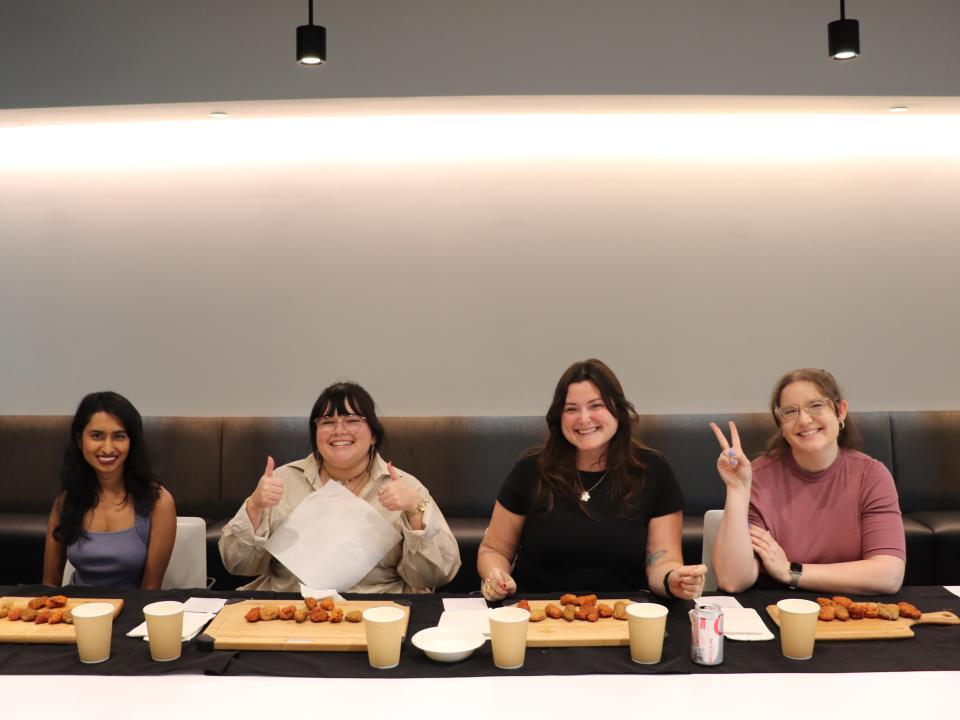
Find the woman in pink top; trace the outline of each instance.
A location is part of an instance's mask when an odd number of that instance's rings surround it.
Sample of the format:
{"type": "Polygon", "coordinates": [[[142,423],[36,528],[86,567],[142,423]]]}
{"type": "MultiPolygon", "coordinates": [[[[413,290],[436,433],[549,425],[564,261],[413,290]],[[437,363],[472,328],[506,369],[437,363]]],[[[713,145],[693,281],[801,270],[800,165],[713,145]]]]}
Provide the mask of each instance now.
{"type": "Polygon", "coordinates": [[[713,552],[713,566],[720,588],[737,593],[755,584],[761,569],[771,578],[793,589],[854,594],[893,594],[902,584],[905,566],[905,540],[898,499],[892,476],[883,464],[858,451],[859,437],[848,416],[848,406],[834,377],[824,369],[800,369],[785,374],[777,384],[771,398],[771,410],[780,432],[772,438],[765,455],[751,463],[742,450],[736,426],[730,421],[730,443],[716,423],[710,423],[722,449],[716,468],[726,485],[726,501],[713,552]]]}

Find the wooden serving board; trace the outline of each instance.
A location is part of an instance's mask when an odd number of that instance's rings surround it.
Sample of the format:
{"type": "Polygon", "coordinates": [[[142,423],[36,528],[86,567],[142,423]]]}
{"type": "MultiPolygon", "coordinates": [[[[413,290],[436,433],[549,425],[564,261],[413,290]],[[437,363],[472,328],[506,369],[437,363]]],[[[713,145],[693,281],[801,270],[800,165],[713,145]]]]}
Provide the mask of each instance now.
{"type": "MultiPolygon", "coordinates": [[[[302,608],[303,599],[293,600],[251,600],[225,605],[206,629],[204,635],[213,639],[213,649],[238,650],[327,651],[366,651],[367,645],[363,622],[357,623],[343,622],[335,624],[329,622],[313,623],[309,619],[302,623],[281,620],[246,622],[245,615],[251,608],[270,604],[282,607],[291,604],[302,608]]],[[[369,608],[384,606],[398,607],[404,611],[403,632],[406,637],[409,618],[409,608],[390,601],[345,601],[335,605],[346,613],[355,610],[363,611],[369,608]]]]}
{"type": "MultiPolygon", "coordinates": [[[[11,621],[7,618],[0,618],[0,642],[9,643],[56,644],[76,644],[76,635],[74,625],[66,623],[60,623],[53,625],[19,621],[11,621]]],[[[123,606],[123,599],[95,598],[68,598],[66,607],[71,609],[81,604],[100,602],[115,605],[114,618],[119,614],[123,606]]],[[[32,597],[0,597],[0,605],[12,600],[12,607],[26,608],[32,597]]]]}
{"type": "MultiPolygon", "coordinates": [[[[918,619],[899,618],[893,621],[877,618],[850,620],[843,622],[835,620],[827,622],[817,620],[816,640],[854,640],[911,638],[915,636],[912,626],[919,624],[944,625],[960,625],[960,618],[949,610],[925,613],[918,619]]],[[[779,611],[776,605],[769,605],[766,609],[769,615],[779,627],[779,611]]]]}
{"type": "MultiPolygon", "coordinates": [[[[528,624],[527,647],[560,647],[629,646],[628,621],[612,618],[602,618],[593,623],[586,621],[576,620],[569,622],[563,619],[553,619],[548,617],[542,621],[528,624]]],[[[531,610],[541,610],[551,603],[559,606],[559,600],[529,600],[531,610]]],[[[629,604],[635,601],[621,599],[599,599],[597,604],[604,603],[612,607],[619,600],[629,604]]]]}

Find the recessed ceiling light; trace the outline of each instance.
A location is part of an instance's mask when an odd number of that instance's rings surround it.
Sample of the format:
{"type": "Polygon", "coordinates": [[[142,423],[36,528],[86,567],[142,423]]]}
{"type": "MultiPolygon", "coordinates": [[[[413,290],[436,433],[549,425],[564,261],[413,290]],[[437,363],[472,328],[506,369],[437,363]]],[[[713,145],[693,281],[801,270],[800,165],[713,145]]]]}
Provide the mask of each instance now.
{"type": "Polygon", "coordinates": [[[889,112],[898,113],[906,112],[909,108],[906,106],[892,106],[888,108],[889,112]]]}
{"type": "Polygon", "coordinates": [[[208,115],[212,118],[224,118],[228,117],[228,113],[224,111],[213,111],[208,115]]]}

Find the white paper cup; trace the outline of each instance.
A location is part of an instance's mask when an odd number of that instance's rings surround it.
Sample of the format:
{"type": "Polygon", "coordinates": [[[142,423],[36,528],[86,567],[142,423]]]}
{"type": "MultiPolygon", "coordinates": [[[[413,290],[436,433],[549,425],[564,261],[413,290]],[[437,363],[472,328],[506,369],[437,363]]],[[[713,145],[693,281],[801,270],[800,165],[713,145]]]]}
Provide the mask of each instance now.
{"type": "Polygon", "coordinates": [[[524,663],[530,612],[521,608],[513,607],[501,607],[489,610],[489,621],[494,664],[501,669],[517,669],[522,667],[524,663]]]}
{"type": "Polygon", "coordinates": [[[372,667],[379,669],[388,669],[396,667],[399,663],[402,642],[404,611],[397,607],[387,606],[369,608],[363,611],[363,616],[369,662],[372,667]]]}
{"type": "Polygon", "coordinates": [[[810,659],[813,654],[817,621],[821,606],[815,602],[802,599],[786,599],[778,602],[779,622],[782,654],[789,659],[802,660],[810,659]]]}
{"type": "Polygon", "coordinates": [[[180,602],[174,601],[160,601],[146,605],[143,610],[146,621],[151,658],[155,661],[170,661],[178,659],[181,655],[184,605],[180,602]]]}
{"type": "Polygon", "coordinates": [[[71,610],[77,641],[78,653],[81,662],[91,664],[106,661],[110,655],[113,617],[115,610],[115,605],[108,603],[82,603],[77,605],[71,610]]]}
{"type": "Polygon", "coordinates": [[[626,607],[630,645],[631,659],[635,662],[641,664],[655,664],[661,661],[666,619],[669,611],[665,606],[654,603],[632,603],[626,607]]]}

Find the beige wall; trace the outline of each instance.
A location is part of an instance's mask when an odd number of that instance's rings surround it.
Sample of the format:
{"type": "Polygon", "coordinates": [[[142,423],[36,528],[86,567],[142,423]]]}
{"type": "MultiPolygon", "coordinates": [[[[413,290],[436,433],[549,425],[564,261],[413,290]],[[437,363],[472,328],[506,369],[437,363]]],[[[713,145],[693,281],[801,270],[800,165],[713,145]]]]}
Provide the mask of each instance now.
{"type": "Polygon", "coordinates": [[[84,391],[109,387],[125,393],[147,414],[305,414],[320,388],[339,378],[353,378],[369,387],[386,415],[543,413],[557,376],[572,361],[595,355],[612,364],[641,412],[760,410],[778,373],[800,364],[829,367],[847,388],[855,409],[960,408],[955,368],[960,351],[956,188],[960,186],[960,151],[948,156],[783,157],[642,155],[523,155],[477,160],[464,140],[462,153],[416,161],[416,148],[387,160],[317,157],[307,162],[172,163],[112,168],[8,168],[0,173],[0,332],[3,338],[0,413],[70,412],[84,391]]]}
{"type": "MultiPolygon", "coordinates": [[[[861,19],[864,57],[848,64],[826,60],[826,24],[838,16],[837,2],[563,0],[319,2],[318,21],[329,27],[329,65],[304,69],[292,62],[294,27],[305,21],[305,2],[241,0],[96,3],[0,0],[0,236],[0,413],[70,412],[83,392],[115,387],[149,414],[303,414],[324,384],[348,376],[368,385],[386,414],[523,414],[544,412],[555,379],[570,361],[596,355],[612,364],[642,412],[757,410],[779,372],[805,363],[834,369],[857,409],[960,408],[960,386],[953,371],[960,353],[956,188],[960,187],[959,128],[924,147],[890,154],[883,136],[860,153],[791,152],[799,133],[787,133],[757,154],[707,127],[688,137],[691,144],[713,139],[704,153],[643,146],[620,152],[594,144],[576,153],[560,145],[503,152],[454,133],[440,152],[430,131],[415,141],[372,135],[311,156],[329,137],[321,132],[292,151],[211,137],[194,152],[159,131],[132,141],[77,135],[60,146],[21,140],[36,107],[256,99],[546,94],[757,94],[888,97],[960,95],[959,3],[930,0],[848,3],[849,15],[861,19]]],[[[923,141],[928,132],[918,125],[907,136],[923,141]]]]}

